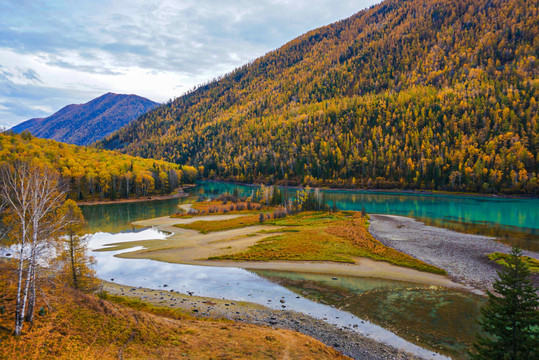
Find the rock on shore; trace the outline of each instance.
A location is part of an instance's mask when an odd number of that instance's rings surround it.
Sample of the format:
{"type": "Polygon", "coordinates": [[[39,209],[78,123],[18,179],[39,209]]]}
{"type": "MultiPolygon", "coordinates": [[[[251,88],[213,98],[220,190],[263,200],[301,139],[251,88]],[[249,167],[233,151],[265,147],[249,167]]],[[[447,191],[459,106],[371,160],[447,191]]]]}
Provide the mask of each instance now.
{"type": "Polygon", "coordinates": [[[340,328],[309,316],[286,310],[273,310],[257,304],[219,299],[194,296],[177,293],[173,290],[163,291],[141,288],[134,288],[104,281],[103,289],[109,293],[127,297],[140,299],[145,302],[160,306],[182,309],[197,317],[228,319],[234,321],[273,327],[296,331],[312,337],[354,359],[371,360],[414,360],[419,358],[390,346],[380,343],[362,336],[350,329],[340,328]]]}

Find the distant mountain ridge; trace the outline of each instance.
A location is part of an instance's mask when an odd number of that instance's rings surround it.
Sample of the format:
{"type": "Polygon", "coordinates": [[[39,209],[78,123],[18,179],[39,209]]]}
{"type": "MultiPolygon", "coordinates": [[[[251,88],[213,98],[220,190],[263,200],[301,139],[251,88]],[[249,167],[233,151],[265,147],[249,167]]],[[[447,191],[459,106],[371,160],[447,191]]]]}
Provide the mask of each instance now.
{"type": "Polygon", "coordinates": [[[78,145],[87,145],[100,140],[134,120],[141,115],[157,107],[159,104],[148,99],[135,95],[130,95],[107,93],[84,104],[74,104],[68,105],[49,117],[30,119],[10,129],[18,134],[26,130],[35,136],[78,145]]]}

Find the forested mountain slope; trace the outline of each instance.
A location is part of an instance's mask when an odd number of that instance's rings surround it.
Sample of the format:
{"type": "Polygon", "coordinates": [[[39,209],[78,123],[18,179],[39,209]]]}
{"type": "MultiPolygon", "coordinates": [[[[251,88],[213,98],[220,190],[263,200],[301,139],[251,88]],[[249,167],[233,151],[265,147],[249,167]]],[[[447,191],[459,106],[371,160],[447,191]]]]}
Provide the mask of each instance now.
{"type": "Polygon", "coordinates": [[[84,104],[70,104],[47,118],[30,119],[12,128],[13,132],[20,133],[26,130],[35,136],[78,145],[87,145],[104,138],[143,114],[160,104],[139,96],[107,93],[84,104]]]}
{"type": "Polygon", "coordinates": [[[100,143],[107,148],[118,148],[127,153],[204,166],[204,176],[241,181],[268,181],[336,186],[422,188],[489,192],[538,193],[539,100],[539,2],[525,0],[388,0],[340,22],[309,32],[267,55],[146,114],[100,143]]]}
{"type": "Polygon", "coordinates": [[[130,156],[116,152],[62,143],[51,140],[37,138],[24,131],[21,135],[6,132],[0,134],[0,163],[31,159],[38,163],[48,165],[59,171],[69,188],[69,196],[75,200],[92,199],[111,199],[137,197],[143,197],[153,194],[167,194],[174,190],[182,183],[191,183],[197,180],[198,170],[190,166],[182,166],[172,163],[130,156]]]}

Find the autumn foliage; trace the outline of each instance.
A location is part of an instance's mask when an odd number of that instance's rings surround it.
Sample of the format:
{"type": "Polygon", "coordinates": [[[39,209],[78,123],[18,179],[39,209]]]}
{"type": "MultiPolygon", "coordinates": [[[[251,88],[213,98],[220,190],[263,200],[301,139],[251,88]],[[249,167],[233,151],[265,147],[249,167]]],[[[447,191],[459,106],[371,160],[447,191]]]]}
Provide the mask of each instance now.
{"type": "Polygon", "coordinates": [[[27,327],[20,337],[12,337],[11,330],[13,321],[15,289],[14,284],[8,276],[11,272],[8,264],[0,261],[0,359],[115,359],[122,358],[157,359],[174,359],[185,358],[196,359],[239,358],[273,359],[290,357],[296,359],[345,359],[340,353],[304,335],[285,330],[232,322],[227,320],[202,320],[191,317],[180,310],[153,306],[137,301],[118,297],[89,295],[53,282],[44,283],[41,289],[44,294],[37,305],[43,309],[31,328],[27,327]]]}
{"type": "Polygon", "coordinates": [[[204,177],[245,182],[267,182],[370,188],[401,188],[538,194],[539,104],[539,79],[538,53],[539,6],[537,1],[515,0],[387,0],[340,22],[308,32],[278,49],[143,116],[102,143],[106,148],[121,144],[123,152],[204,167],[204,177]]]}
{"type": "MultiPolygon", "coordinates": [[[[348,213],[342,212],[334,213],[305,212],[282,219],[267,220],[264,224],[281,226],[273,231],[281,233],[262,240],[248,249],[238,253],[210,258],[214,260],[276,261],[280,260],[303,261],[329,261],[351,263],[355,262],[354,258],[365,257],[380,261],[384,261],[396,265],[439,274],[446,274],[444,270],[421,261],[384,245],[372,237],[368,230],[368,221],[358,213],[348,213]]],[[[256,224],[255,218],[251,216],[246,216],[241,224],[235,219],[219,221],[198,221],[191,224],[177,226],[186,227],[200,231],[218,231],[240,226],[251,226],[256,224]]]]}
{"type": "Polygon", "coordinates": [[[69,186],[69,196],[74,200],[93,199],[110,199],[136,197],[141,197],[153,194],[169,193],[175,189],[182,183],[192,183],[198,178],[198,170],[189,166],[183,166],[159,160],[151,160],[93,148],[62,143],[51,140],[36,138],[25,132],[19,135],[7,133],[0,133],[0,163],[31,159],[35,162],[48,165],[60,172],[63,179],[69,186]]]}

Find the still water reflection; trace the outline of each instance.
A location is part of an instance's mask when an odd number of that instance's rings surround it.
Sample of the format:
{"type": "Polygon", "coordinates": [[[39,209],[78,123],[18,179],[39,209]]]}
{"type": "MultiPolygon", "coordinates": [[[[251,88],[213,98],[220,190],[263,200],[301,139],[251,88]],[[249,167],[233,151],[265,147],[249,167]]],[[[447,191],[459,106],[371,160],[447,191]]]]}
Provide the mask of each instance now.
{"type": "MultiPolygon", "coordinates": [[[[363,207],[369,213],[402,215],[416,218],[430,225],[445,227],[457,231],[494,236],[511,245],[516,243],[522,248],[533,251],[539,251],[539,199],[527,199],[437,194],[425,194],[394,192],[320,190],[330,205],[336,204],[340,210],[351,210],[360,211],[363,207]]],[[[252,196],[257,188],[229,183],[204,181],[191,191],[195,194],[204,194],[211,197],[227,192],[232,193],[236,191],[243,196],[252,196]]],[[[292,195],[296,190],[288,190],[292,195]]]]}
{"type": "Polygon", "coordinates": [[[105,251],[108,244],[130,241],[157,239],[164,239],[167,235],[154,229],[148,229],[133,233],[112,234],[99,232],[92,235],[88,246],[95,251],[91,254],[97,259],[96,269],[97,275],[101,278],[130,286],[177,291],[181,293],[193,292],[194,295],[257,303],[278,310],[282,309],[282,299],[287,309],[306,314],[341,327],[348,326],[363,335],[430,359],[442,359],[446,358],[416,345],[373,323],[361,319],[349,312],[307,299],[290,290],[244,269],[186,265],[165,263],[151,260],[131,259],[120,258],[113,256],[122,252],[136,250],[140,247],[117,251],[105,251]]]}
{"type": "MultiPolygon", "coordinates": [[[[309,313],[316,317],[327,317],[330,322],[344,326],[358,322],[361,317],[392,331],[409,341],[456,358],[463,357],[477,329],[476,322],[483,299],[474,295],[443,288],[435,288],[402,282],[340,276],[337,281],[325,275],[272,272],[259,272],[255,274],[242,269],[203,267],[162,263],[149,260],[120,259],[113,256],[116,252],[93,252],[98,261],[97,270],[100,277],[128,285],[148,287],[158,289],[166,283],[179,292],[193,291],[198,295],[248,301],[271,306],[284,296],[288,309],[309,313]]],[[[526,249],[539,251],[539,199],[510,199],[400,193],[324,191],[327,200],[344,210],[360,210],[363,206],[367,212],[412,216],[433,225],[449,227],[456,230],[504,237],[509,243],[518,243],[526,249]]],[[[120,234],[108,234],[133,230],[132,221],[177,213],[180,199],[162,201],[89,206],[81,207],[93,234],[92,246],[96,248],[108,243],[149,239],[162,239],[165,235],[152,229],[120,234]]],[[[249,197],[256,188],[225,183],[204,182],[192,191],[194,195],[201,193],[211,196],[235,190],[249,197]]],[[[383,338],[389,336],[385,341],[396,341],[389,332],[382,332],[379,327],[366,328],[361,326],[360,331],[383,338]]]]}
{"type": "Polygon", "coordinates": [[[351,313],[361,318],[367,319],[394,332],[408,340],[456,358],[466,358],[465,354],[473,342],[475,333],[479,330],[476,321],[480,314],[480,308],[484,301],[483,297],[452,289],[390,280],[344,276],[334,277],[327,275],[256,270],[257,274],[283,286],[307,298],[351,313]]]}
{"type": "Polygon", "coordinates": [[[178,204],[184,199],[167,199],[169,200],[148,201],[125,203],[94,205],[81,206],[82,212],[88,223],[88,233],[103,232],[115,233],[135,228],[130,224],[135,221],[152,218],[171,215],[178,212],[178,204]]]}

